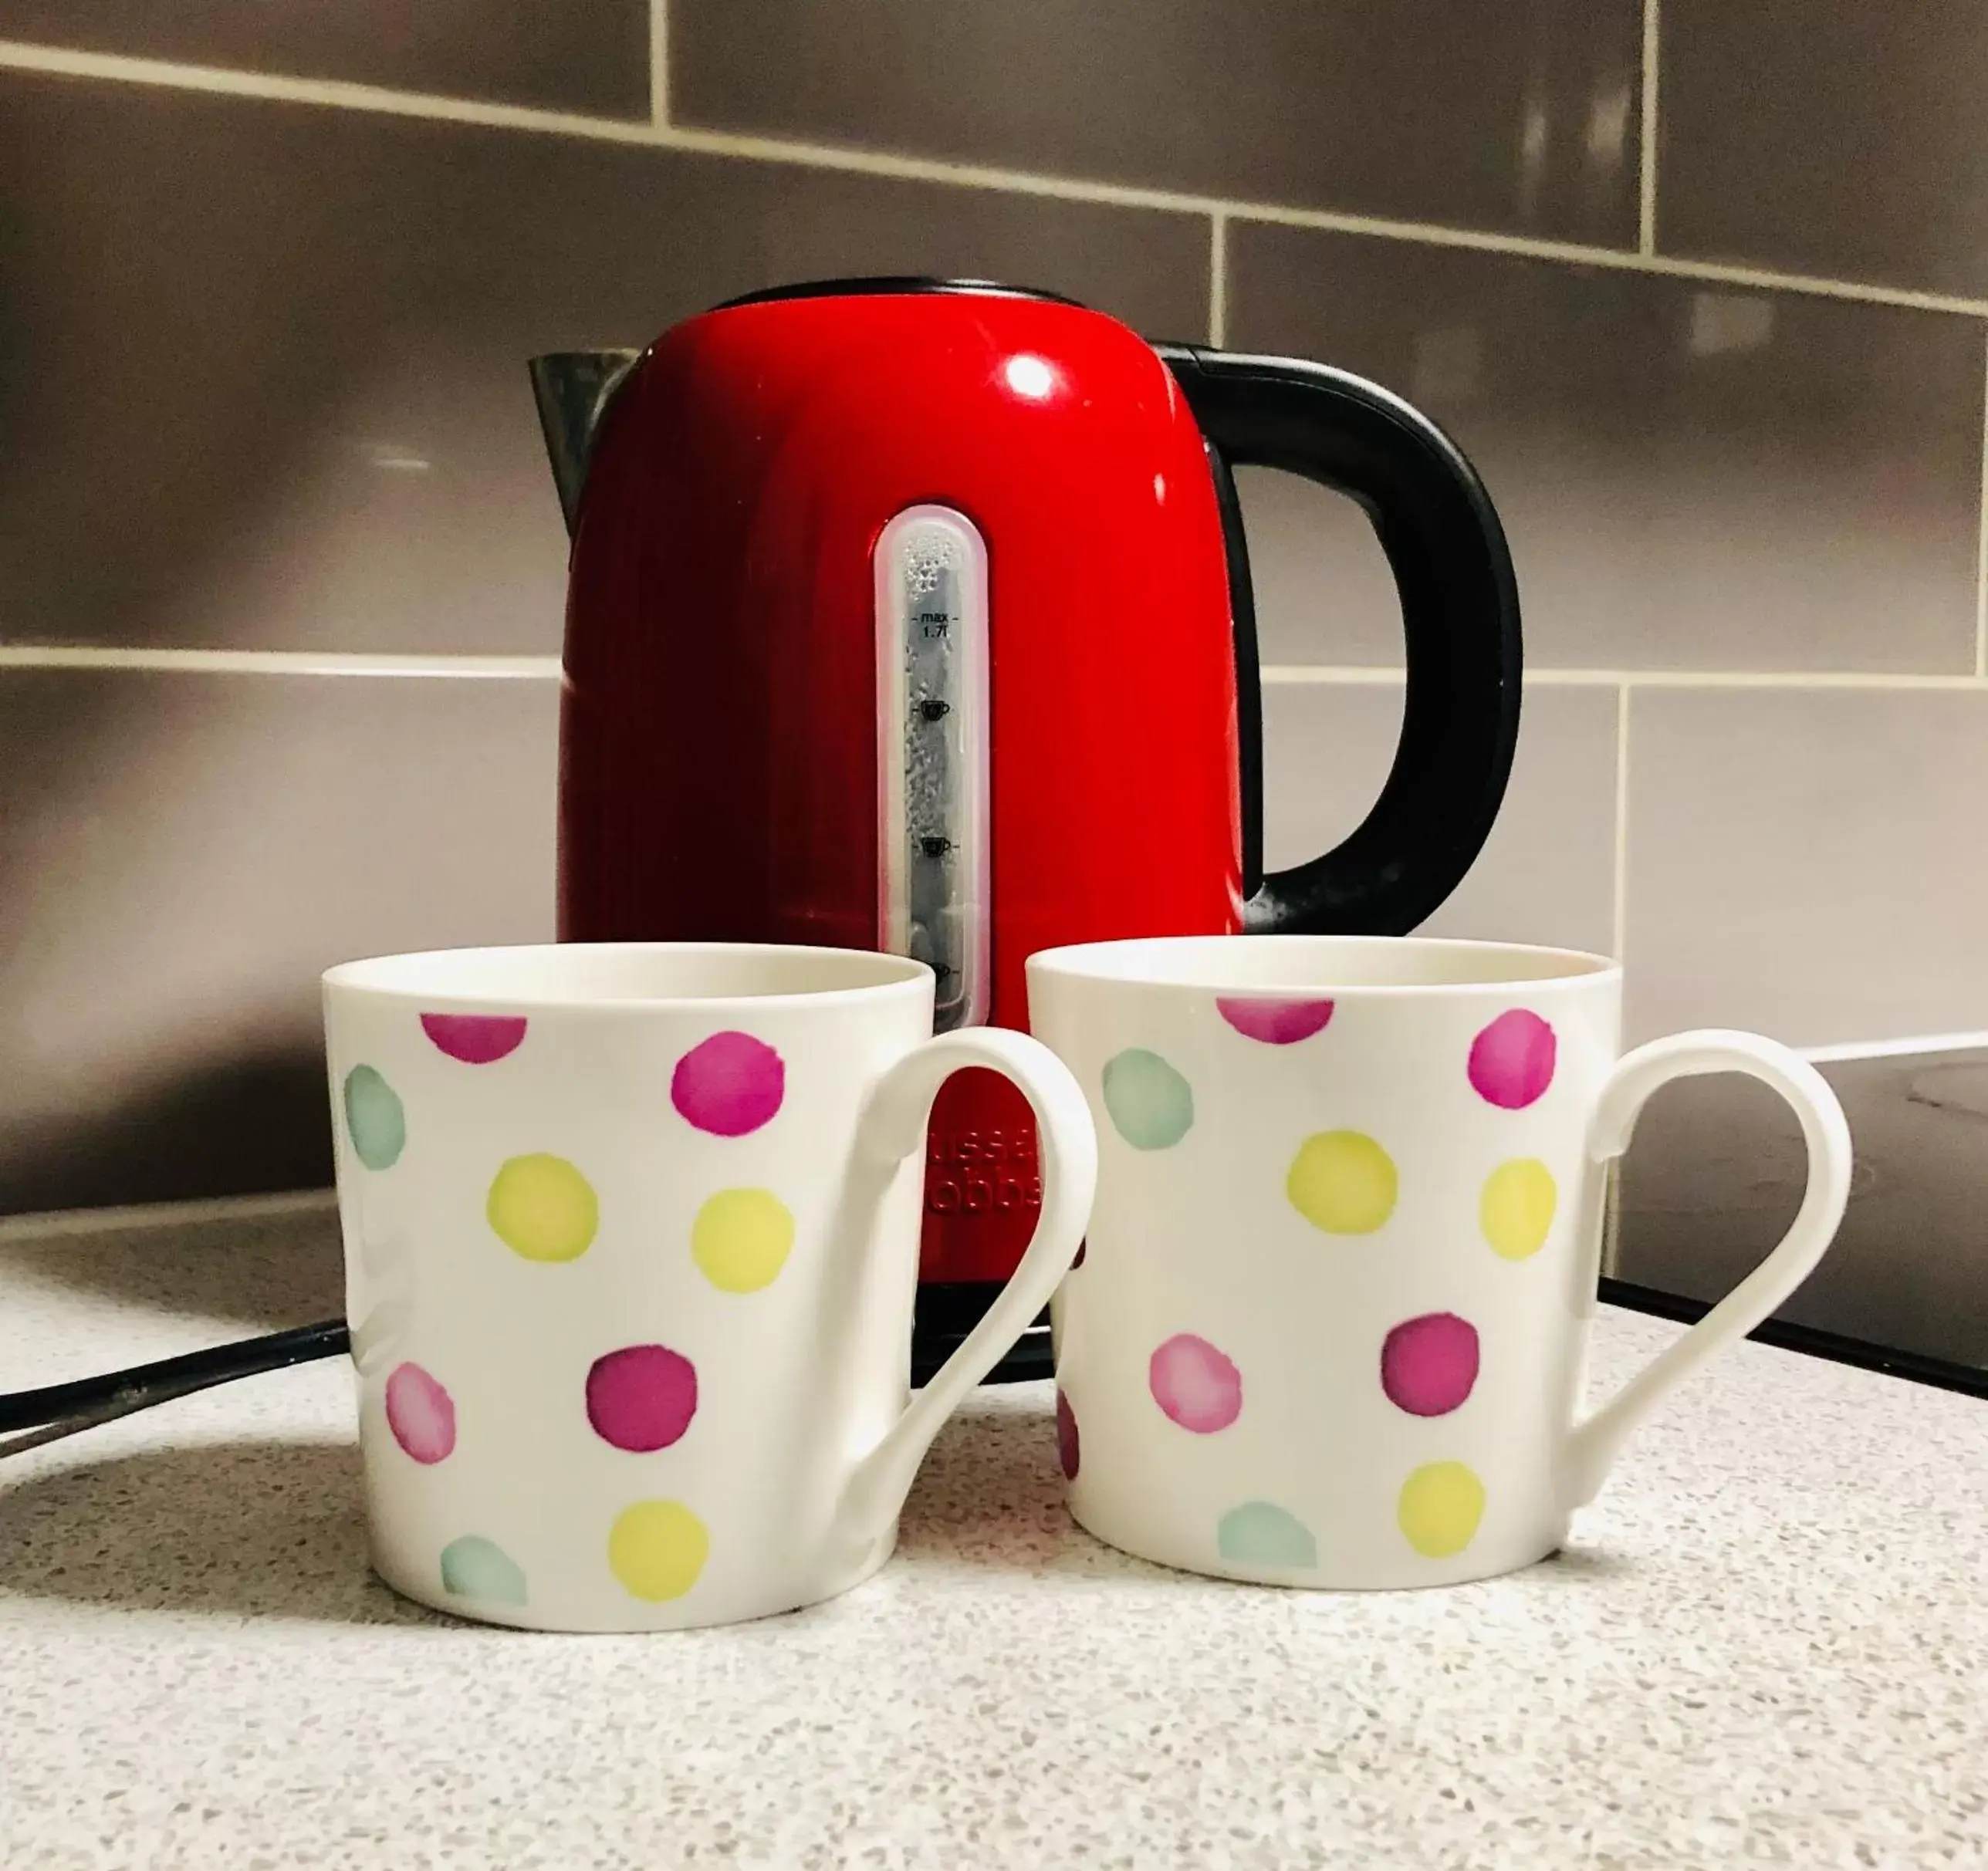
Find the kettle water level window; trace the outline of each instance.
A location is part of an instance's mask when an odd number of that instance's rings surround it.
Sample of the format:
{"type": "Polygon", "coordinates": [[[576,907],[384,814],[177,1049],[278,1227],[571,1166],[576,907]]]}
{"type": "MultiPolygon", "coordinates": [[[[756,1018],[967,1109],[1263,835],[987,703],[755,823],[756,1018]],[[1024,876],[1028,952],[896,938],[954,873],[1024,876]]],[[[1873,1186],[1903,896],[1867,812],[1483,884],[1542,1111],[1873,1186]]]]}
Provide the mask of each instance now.
{"type": "Polygon", "coordinates": [[[988,569],[986,544],[965,515],[944,506],[921,505],[901,512],[884,529],[874,553],[877,611],[881,947],[928,962],[937,975],[935,1030],[984,1022],[991,991],[989,915],[988,569]]]}

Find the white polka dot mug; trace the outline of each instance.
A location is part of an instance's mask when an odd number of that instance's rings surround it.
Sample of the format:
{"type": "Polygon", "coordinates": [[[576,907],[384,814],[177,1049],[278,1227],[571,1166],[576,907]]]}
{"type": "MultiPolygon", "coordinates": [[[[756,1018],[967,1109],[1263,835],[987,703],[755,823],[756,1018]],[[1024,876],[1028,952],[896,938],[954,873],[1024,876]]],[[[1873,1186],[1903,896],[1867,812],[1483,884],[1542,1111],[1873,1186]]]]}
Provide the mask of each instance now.
{"type": "Polygon", "coordinates": [[[1851,1147],[1842,1113],[1822,1078],[1795,1054],[1766,1039],[1724,1032],[1681,1034],[1618,1056],[1621,971],[1605,959],[1565,951],[1420,939],[1249,937],[1134,941],[1043,952],[1027,964],[1031,1026],[1071,1067],[1090,1101],[1099,1133],[1099,1190],[1086,1246],[1053,1304],[1060,1442],[1074,1518],[1112,1545],[1172,1566],[1250,1581],[1339,1588],[1400,1588],[1476,1579],[1530,1564],[1562,1544],[1573,1511],[1594,1497],[1625,1437],[1675,1382],[1767,1315],[1809,1273],[1835,1232],[1848,1197],[1851,1147]],[[1594,1302],[1608,1173],[1645,1099],[1672,1077],[1720,1070],[1749,1073],[1780,1092],[1802,1123],[1810,1157],[1807,1193],[1787,1237],[1720,1305],[1595,1413],[1581,1418],[1587,1329],[1594,1302]]]}
{"type": "Polygon", "coordinates": [[[938,1426],[1038,1315],[1077,1248],[1095,1182],[1096,1139],[1081,1092],[1053,1055],[1023,1035],[981,1028],[931,1039],[934,978],[922,964],[888,956],[800,947],[570,945],[444,952],[361,961],[330,970],[323,984],[340,1193],[373,1565],[408,1597],[475,1619],[550,1630],[624,1631],[702,1625],[764,1616],[830,1596],[860,1582],[888,1557],[910,1480],[938,1426]],[[943,1079],[965,1066],[1000,1072],[1030,1099],[1042,1138],[1040,1223],[1015,1275],[976,1329],[916,1399],[907,1400],[926,1112],[943,1079]]]}

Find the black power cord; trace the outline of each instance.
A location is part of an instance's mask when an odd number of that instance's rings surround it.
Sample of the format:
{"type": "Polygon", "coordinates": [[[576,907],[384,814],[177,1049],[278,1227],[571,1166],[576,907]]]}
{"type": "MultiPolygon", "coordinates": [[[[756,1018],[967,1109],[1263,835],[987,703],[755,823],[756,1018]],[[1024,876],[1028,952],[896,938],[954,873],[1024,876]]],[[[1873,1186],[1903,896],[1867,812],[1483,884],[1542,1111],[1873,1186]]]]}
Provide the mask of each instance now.
{"type": "MultiPolygon", "coordinates": [[[[346,1322],[334,1319],[224,1345],[130,1369],[0,1396],[0,1457],[12,1454],[208,1387],[305,1363],[350,1353],[351,1338],[346,1322]]],[[[1018,1381],[1051,1376],[1046,1314],[992,1374],[996,1381],[1018,1381]]],[[[915,1386],[927,1382],[965,1335],[963,1331],[932,1333],[915,1346],[912,1378],[915,1386]]]]}
{"type": "Polygon", "coordinates": [[[218,1384],[349,1352],[350,1336],[344,1320],[330,1320],[99,1376],[0,1396],[0,1455],[10,1454],[218,1384]]]}
{"type": "MultiPolygon", "coordinates": [[[[199,1390],[242,1378],[350,1352],[350,1332],[343,1320],[329,1320],[83,1380],[0,1396],[0,1457],[199,1390]]],[[[1973,1396],[1988,1397],[1988,1370],[1919,1354],[1902,1352],[1813,1328],[1770,1319],[1748,1336],[1765,1344],[1973,1396]]],[[[1602,1302],[1682,1322],[1694,1322],[1711,1309],[1707,1302],[1604,1277],[1598,1295],[1602,1302]]],[[[1010,1381],[1051,1376],[1045,1319],[1040,1319],[995,1376],[1010,1381]]],[[[926,1382],[957,1341],[957,1336],[935,1336],[914,1359],[913,1382],[926,1382]]]]}

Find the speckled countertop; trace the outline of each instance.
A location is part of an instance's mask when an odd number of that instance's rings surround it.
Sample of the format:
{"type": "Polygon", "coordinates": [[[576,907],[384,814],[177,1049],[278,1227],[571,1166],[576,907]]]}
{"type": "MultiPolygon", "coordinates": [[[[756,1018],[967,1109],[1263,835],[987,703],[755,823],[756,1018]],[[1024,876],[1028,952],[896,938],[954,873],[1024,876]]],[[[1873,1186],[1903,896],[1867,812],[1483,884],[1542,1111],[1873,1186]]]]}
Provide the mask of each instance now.
{"type": "MultiPolygon", "coordinates": [[[[1513,1578],[1442,1592],[1351,1596],[1284,1593],[1181,1576],[1119,1556],[1073,1527],[1062,1510],[1047,1386],[984,1392],[941,1439],[910,1501],[899,1557],[843,1600],[748,1627],[630,1639],[524,1636],[458,1623],[401,1602],[365,1573],[347,1370],[312,1366],[211,1392],[0,1464],[0,1863],[28,1866],[669,1866],[706,1863],[1019,1867],[1896,1866],[1988,1863],[1988,1408],[1967,1400],[1750,1345],[1729,1357],[1641,1437],[1565,1555],[1513,1578]]],[[[336,1225],[324,1212],[59,1239],[0,1238],[0,1388],[17,1388],[337,1310],[336,1225]]],[[[1597,1378],[1611,1384],[1674,1328],[1605,1314],[1598,1329],[1597,1378]]]]}

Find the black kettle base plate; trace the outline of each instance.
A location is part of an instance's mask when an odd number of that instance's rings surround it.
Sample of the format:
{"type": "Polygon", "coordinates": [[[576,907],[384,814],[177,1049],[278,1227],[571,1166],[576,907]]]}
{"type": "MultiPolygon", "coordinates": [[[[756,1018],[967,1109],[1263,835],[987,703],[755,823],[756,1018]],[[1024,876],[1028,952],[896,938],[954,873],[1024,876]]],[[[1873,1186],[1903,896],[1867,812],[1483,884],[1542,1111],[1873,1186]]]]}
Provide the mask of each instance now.
{"type": "MultiPolygon", "coordinates": [[[[911,1382],[915,1388],[928,1382],[977,1323],[1001,1289],[999,1282],[922,1283],[918,1291],[912,1335],[911,1382]]],[[[1046,1310],[983,1381],[992,1383],[1011,1383],[1048,1379],[1053,1375],[1048,1315],[1046,1310]]]]}

